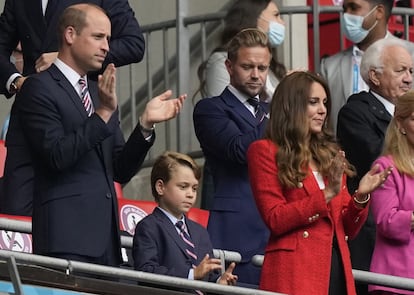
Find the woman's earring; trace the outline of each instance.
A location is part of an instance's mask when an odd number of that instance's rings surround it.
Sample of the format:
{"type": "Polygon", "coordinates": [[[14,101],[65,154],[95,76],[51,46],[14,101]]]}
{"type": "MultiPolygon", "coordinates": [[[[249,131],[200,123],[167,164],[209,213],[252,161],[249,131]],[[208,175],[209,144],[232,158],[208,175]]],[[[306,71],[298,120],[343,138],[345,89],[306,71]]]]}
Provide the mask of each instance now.
{"type": "Polygon", "coordinates": [[[402,129],[400,130],[401,134],[406,135],[406,131],[402,129]]]}

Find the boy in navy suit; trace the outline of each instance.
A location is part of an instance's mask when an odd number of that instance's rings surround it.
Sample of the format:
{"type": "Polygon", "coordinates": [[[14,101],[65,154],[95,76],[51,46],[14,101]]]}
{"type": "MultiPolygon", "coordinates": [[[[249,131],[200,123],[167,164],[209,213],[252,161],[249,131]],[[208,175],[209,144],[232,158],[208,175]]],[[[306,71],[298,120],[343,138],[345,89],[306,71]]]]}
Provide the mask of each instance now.
{"type": "Polygon", "coordinates": [[[221,268],[220,259],[213,258],[212,245],[207,230],[199,224],[189,219],[185,215],[195,203],[199,180],[201,176],[200,169],[193,159],[186,155],[173,152],[166,152],[156,160],[151,173],[151,185],[153,195],[158,205],[151,214],[144,218],[137,224],[135,232],[132,251],[136,270],[197,280],[213,281],[221,284],[234,285],[237,280],[237,276],[232,274],[236,263],[231,263],[225,272],[220,277],[218,272],[221,268]],[[176,223],[181,223],[179,227],[176,223]]]}

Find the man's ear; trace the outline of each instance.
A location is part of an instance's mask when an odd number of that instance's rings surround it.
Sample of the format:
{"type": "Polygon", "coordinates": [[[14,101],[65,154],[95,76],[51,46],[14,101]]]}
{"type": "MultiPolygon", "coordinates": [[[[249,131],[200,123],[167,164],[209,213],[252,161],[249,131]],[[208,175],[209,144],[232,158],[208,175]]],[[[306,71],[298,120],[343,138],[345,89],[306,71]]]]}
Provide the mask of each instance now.
{"type": "Polygon", "coordinates": [[[225,65],[228,72],[231,77],[233,72],[232,66],[232,62],[228,59],[225,60],[225,65]]]}
{"type": "Polygon", "coordinates": [[[163,180],[159,179],[155,182],[155,188],[157,192],[158,196],[162,196],[164,193],[164,184],[163,180]]]}
{"type": "Polygon", "coordinates": [[[65,30],[64,34],[65,42],[68,44],[72,44],[74,41],[75,37],[77,33],[74,27],[72,26],[68,26],[65,30]]]}
{"type": "Polygon", "coordinates": [[[386,19],[385,8],[383,4],[378,4],[377,7],[376,12],[375,16],[376,14],[376,20],[382,19],[386,19]]]}
{"type": "Polygon", "coordinates": [[[374,85],[378,86],[380,85],[380,81],[378,76],[378,72],[374,69],[370,69],[369,72],[369,79],[374,85]]]}

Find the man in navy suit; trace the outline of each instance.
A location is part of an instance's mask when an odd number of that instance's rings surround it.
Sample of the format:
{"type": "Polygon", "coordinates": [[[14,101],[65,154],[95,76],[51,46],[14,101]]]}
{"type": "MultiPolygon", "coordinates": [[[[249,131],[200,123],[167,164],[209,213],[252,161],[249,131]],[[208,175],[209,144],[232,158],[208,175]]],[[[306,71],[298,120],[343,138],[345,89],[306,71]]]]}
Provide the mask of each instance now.
{"type": "Polygon", "coordinates": [[[185,96],[170,100],[171,91],[166,92],[148,102],[138,125],[125,143],[119,126],[116,90],[116,70],[114,64],[109,64],[97,82],[86,79],[86,90],[80,79],[85,79],[88,72],[100,69],[109,51],[109,41],[111,34],[111,24],[103,9],[93,4],[77,4],[64,10],[59,23],[59,52],[56,61],[45,71],[28,78],[16,98],[15,105],[29,150],[33,160],[34,173],[33,242],[33,253],[62,258],[107,265],[117,265],[121,262],[117,202],[113,181],[127,182],[138,170],[155,138],[153,124],[174,117],[182,107],[185,96]]]}
{"type": "Polygon", "coordinates": [[[259,214],[254,200],[249,182],[246,155],[246,151],[252,142],[262,137],[267,120],[268,103],[259,102],[258,94],[262,91],[265,84],[271,58],[271,51],[266,34],[256,29],[247,29],[240,32],[231,40],[228,50],[228,58],[225,63],[230,76],[230,85],[217,97],[202,99],[195,107],[193,116],[195,131],[206,159],[210,163],[215,186],[213,203],[211,208],[208,229],[214,248],[236,251],[241,253],[242,261],[236,268],[240,283],[257,285],[259,281],[260,268],[253,266],[250,261],[252,256],[256,254],[263,254],[269,233],[259,214]]]}
{"type": "Polygon", "coordinates": [[[198,184],[201,174],[200,169],[192,158],[184,154],[168,151],[156,159],[151,172],[151,186],[153,195],[158,205],[151,214],[147,216],[137,224],[134,237],[133,248],[134,265],[136,270],[197,280],[210,281],[228,285],[234,285],[238,277],[232,274],[235,264],[231,263],[226,271],[220,277],[219,272],[221,268],[220,259],[214,258],[210,239],[207,231],[199,224],[189,219],[185,216],[195,203],[197,194],[198,184]]]}
{"type": "MultiPolygon", "coordinates": [[[[47,69],[56,58],[58,47],[57,29],[59,16],[65,8],[75,3],[88,2],[96,4],[103,8],[111,19],[111,28],[112,34],[110,42],[111,51],[106,55],[103,67],[112,62],[117,67],[142,60],[145,46],[143,37],[133,11],[126,0],[93,0],[89,1],[69,0],[50,0],[46,1],[34,0],[30,1],[22,0],[6,0],[3,14],[0,18],[0,93],[4,94],[9,97],[19,90],[27,76],[47,69]],[[20,40],[24,62],[23,77],[19,73],[9,59],[11,51],[15,48],[20,40]],[[50,19],[45,16],[43,15],[51,15],[50,19]]],[[[3,188],[0,192],[0,213],[32,216],[33,184],[33,170],[31,160],[21,132],[18,117],[14,107],[12,107],[9,129],[7,133],[6,144],[8,151],[3,180],[3,188]]],[[[96,71],[92,76],[96,80],[96,71]]]]}

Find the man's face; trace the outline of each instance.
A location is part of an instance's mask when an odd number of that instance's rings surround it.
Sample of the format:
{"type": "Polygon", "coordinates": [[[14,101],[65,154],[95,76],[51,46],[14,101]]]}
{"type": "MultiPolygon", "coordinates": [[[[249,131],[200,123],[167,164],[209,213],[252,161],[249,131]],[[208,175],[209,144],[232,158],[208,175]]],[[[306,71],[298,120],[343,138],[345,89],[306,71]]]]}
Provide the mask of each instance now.
{"type": "Polygon", "coordinates": [[[362,16],[363,17],[367,16],[364,20],[362,27],[365,29],[368,29],[372,27],[372,26],[375,22],[375,13],[370,11],[376,6],[365,0],[344,0],[343,3],[343,9],[344,13],[348,13],[354,15],[362,16]]]}
{"type": "Polygon", "coordinates": [[[230,83],[237,89],[250,97],[253,97],[260,93],[265,85],[271,57],[268,47],[261,47],[241,47],[238,51],[237,59],[234,61],[226,60],[226,66],[230,76],[230,83]]]}
{"type": "Polygon", "coordinates": [[[77,66],[82,70],[86,72],[91,71],[95,71],[101,69],[103,63],[109,50],[109,40],[111,32],[111,25],[109,20],[105,14],[98,10],[90,9],[87,13],[87,25],[79,32],[73,34],[73,42],[71,46],[71,54],[77,66]]]}
{"type": "Polygon", "coordinates": [[[383,63],[382,72],[376,72],[376,76],[378,79],[377,91],[379,94],[393,102],[399,97],[411,89],[412,85],[413,62],[411,56],[408,51],[401,47],[394,46],[388,48],[383,54],[383,63]]]}

